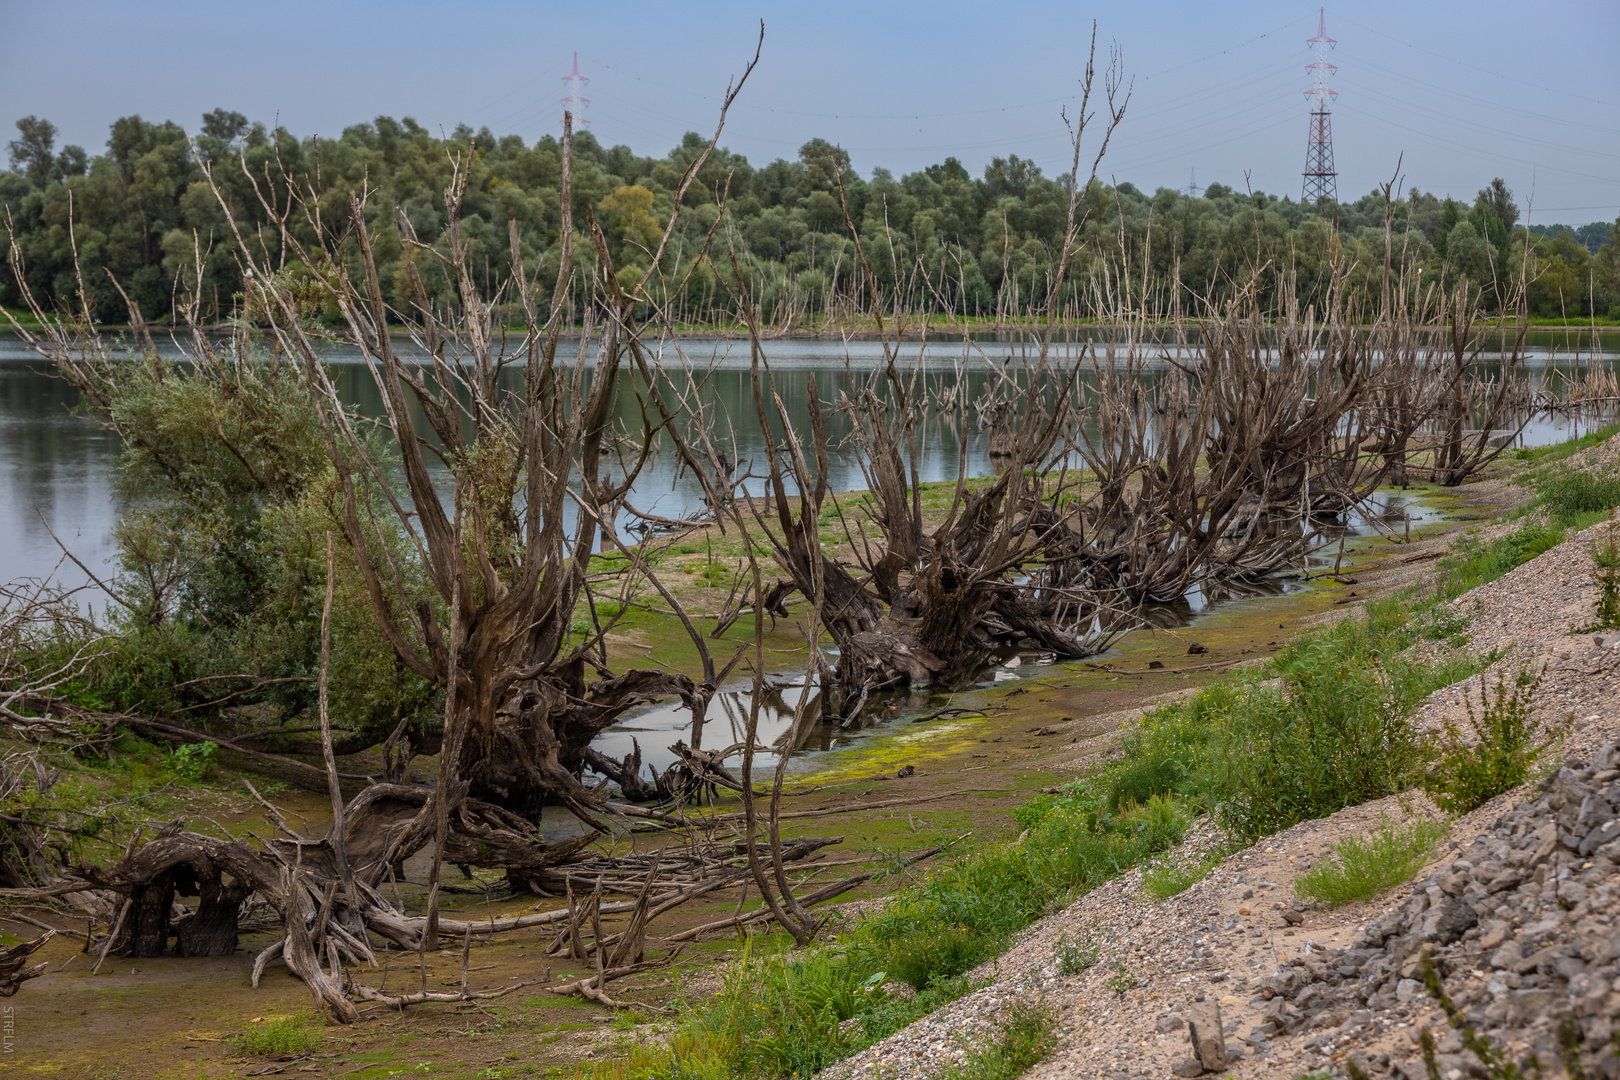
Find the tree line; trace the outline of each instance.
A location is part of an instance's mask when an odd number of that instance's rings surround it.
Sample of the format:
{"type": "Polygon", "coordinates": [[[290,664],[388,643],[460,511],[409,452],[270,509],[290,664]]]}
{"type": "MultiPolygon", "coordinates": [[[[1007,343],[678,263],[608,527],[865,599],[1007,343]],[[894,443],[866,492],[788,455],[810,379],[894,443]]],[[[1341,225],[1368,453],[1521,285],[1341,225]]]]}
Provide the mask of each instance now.
{"type": "MultiPolygon", "coordinates": [[[[77,247],[87,307],[98,321],[127,319],[123,290],[152,322],[172,318],[178,292],[198,292],[211,319],[241,316],[244,290],[219,201],[203,176],[211,168],[239,226],[257,230],[249,239],[293,282],[310,271],[283,253],[274,217],[287,208],[291,184],[317,193],[320,213],[288,222],[306,240],[345,228],[349,190],[365,186],[375,193],[365,213],[390,302],[408,305],[413,265],[432,305],[455,307],[459,292],[443,260],[426,259],[403,241],[408,236],[445,249],[443,194],[457,156],[465,158],[470,180],[461,225],[484,298],[510,300],[508,223],[516,222],[523,260],[547,300],[560,249],[561,143],[462,127],[440,138],[409,118],[382,117],[349,127],[336,139],[300,138],[228,110],[213,110],[190,137],[177,123],[119,118],[100,155],[71,144],[57,151],[55,125],[32,115],[19,120],[0,185],[1,223],[14,256],[0,270],[0,305],[19,303],[18,273],[40,299],[78,307],[77,247]]],[[[869,287],[910,308],[984,318],[1017,315],[1045,301],[1065,223],[1066,181],[1015,155],[996,157],[977,179],[954,157],[900,177],[881,167],[859,177],[843,149],[819,138],[805,143],[796,156],[757,167],[723,148],[710,155],[687,192],[661,298],[689,321],[725,318],[740,274],[767,319],[812,319],[869,287]],[[871,253],[874,281],[858,275],[845,210],[871,253]]],[[[1320,305],[1337,267],[1347,267],[1351,294],[1377,291],[1385,244],[1386,196],[1377,190],[1350,202],[1307,203],[1215,183],[1196,196],[1164,187],[1150,194],[1127,182],[1087,190],[1082,242],[1060,295],[1066,315],[1086,318],[1124,290],[1159,313],[1229,295],[1235,282],[1258,280],[1262,303],[1275,310],[1285,297],[1320,305]]],[[[1523,228],[1513,192],[1495,178],[1470,203],[1413,189],[1389,207],[1397,261],[1450,288],[1465,278],[1491,310],[1525,277],[1531,316],[1620,320],[1620,224],[1523,228]]],[[[575,140],[571,198],[576,233],[592,214],[601,223],[621,282],[636,284],[669,217],[679,177],[707,142],[694,132],[663,157],[644,156],[581,132],[575,140]]],[[[597,270],[593,246],[580,235],[576,276],[597,270]]]]}

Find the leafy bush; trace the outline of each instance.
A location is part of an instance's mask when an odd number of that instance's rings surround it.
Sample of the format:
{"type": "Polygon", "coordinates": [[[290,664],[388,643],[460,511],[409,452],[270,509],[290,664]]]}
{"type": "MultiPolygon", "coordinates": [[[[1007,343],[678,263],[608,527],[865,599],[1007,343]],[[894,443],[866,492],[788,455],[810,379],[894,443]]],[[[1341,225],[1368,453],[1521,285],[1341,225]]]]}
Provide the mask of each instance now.
{"type": "Polygon", "coordinates": [[[1446,572],[1443,592],[1446,597],[1455,597],[1478,586],[1493,581],[1561,543],[1565,537],[1563,529],[1538,523],[1528,523],[1514,532],[1485,544],[1465,536],[1452,554],[1442,561],[1442,569],[1446,572]]]}
{"type": "Polygon", "coordinates": [[[210,760],[217,750],[217,745],[210,742],[180,745],[165,755],[164,766],[178,779],[191,782],[200,781],[205,778],[209,770],[210,760]]]}
{"type": "MultiPolygon", "coordinates": [[[[1420,663],[1403,656],[1403,649],[1438,632],[1457,639],[1466,624],[1440,609],[1438,595],[1416,604],[1408,597],[1370,603],[1363,615],[1295,640],[1272,659],[1276,680],[1255,681],[1259,673],[1231,678],[1185,700],[1152,711],[1122,737],[1122,759],[1097,781],[1105,793],[1102,806],[1111,809],[1170,794],[1187,806],[1211,808],[1236,835],[1250,840],[1304,820],[1404,789],[1427,761],[1427,749],[1409,721],[1414,709],[1426,695],[1479,669],[1478,661],[1458,652],[1420,663]]],[[[1151,871],[1144,887],[1170,895],[1197,880],[1187,868],[1165,867],[1151,871]]]]}
{"type": "Polygon", "coordinates": [[[259,1056],[275,1056],[310,1053],[325,1049],[327,1036],[321,1019],[308,1012],[295,1015],[257,1019],[232,1040],[235,1049],[241,1054],[259,1056]]]}
{"type": "Polygon", "coordinates": [[[1550,473],[1537,484],[1542,503],[1556,520],[1567,521],[1588,514],[1606,512],[1620,503],[1620,477],[1599,477],[1586,472],[1570,469],[1560,469],[1550,473]]]}
{"type": "Polygon", "coordinates": [[[1474,738],[1470,741],[1453,721],[1447,721],[1443,734],[1435,741],[1433,765],[1423,775],[1422,786],[1442,809],[1455,814],[1471,811],[1491,798],[1526,781],[1535,763],[1560,740],[1561,732],[1555,729],[1538,739],[1538,726],[1532,716],[1532,696],[1540,678],[1523,673],[1511,684],[1499,674],[1490,697],[1481,684],[1478,715],[1471,701],[1467,703],[1468,724],[1474,738]]]}
{"type": "Polygon", "coordinates": [[[1448,825],[1441,821],[1421,819],[1404,826],[1382,818],[1379,825],[1365,837],[1350,837],[1329,846],[1337,857],[1337,862],[1325,862],[1296,878],[1295,890],[1302,898],[1337,906],[1369,899],[1410,879],[1429,859],[1435,846],[1448,832],[1448,825]]]}
{"type": "Polygon", "coordinates": [[[1277,656],[1274,665],[1283,672],[1281,687],[1251,686],[1233,693],[1216,718],[1209,788],[1223,822],[1239,837],[1252,839],[1334,811],[1403,790],[1426,759],[1426,748],[1409,719],[1421,698],[1476,669],[1467,657],[1417,663],[1399,654],[1415,635],[1408,619],[1396,621],[1386,609],[1374,609],[1362,620],[1347,619],[1324,632],[1299,639],[1277,656]]]}
{"type": "Polygon", "coordinates": [[[882,912],[863,923],[862,933],[886,970],[919,989],[963,973],[999,952],[1014,932],[1083,892],[1179,842],[1189,822],[1187,812],[1170,796],[1155,796],[1145,805],[1111,813],[1089,785],[1082,783],[1061,799],[1051,801],[1022,842],[986,849],[958,860],[900,892],[882,912]]]}
{"type": "Polygon", "coordinates": [[[1061,934],[1054,947],[1054,957],[1058,963],[1060,974],[1066,977],[1077,975],[1093,966],[1098,959],[1100,946],[1096,939],[1088,933],[1084,935],[1077,941],[1071,941],[1066,932],[1061,934]]]}

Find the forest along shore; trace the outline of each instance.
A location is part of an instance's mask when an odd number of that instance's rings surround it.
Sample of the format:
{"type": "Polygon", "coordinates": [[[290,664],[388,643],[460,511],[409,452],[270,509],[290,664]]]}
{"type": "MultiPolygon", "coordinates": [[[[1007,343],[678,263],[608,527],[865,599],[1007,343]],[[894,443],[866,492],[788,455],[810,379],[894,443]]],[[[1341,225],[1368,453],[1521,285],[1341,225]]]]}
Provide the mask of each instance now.
{"type": "MultiPolygon", "coordinates": [[[[1517,708],[1527,748],[1545,748],[1522,781],[1471,807],[1444,792],[1417,788],[1348,807],[1245,843],[1206,818],[1156,864],[1132,870],[1031,926],[1010,950],[972,972],[980,988],[828,1071],[836,1078],[921,1078],[983,1062],[985,1045],[1007,1044],[1025,1009],[1043,1017],[1045,1042],[1023,1062],[1032,1080],[1192,1076],[1218,1071],[1244,1078],[1385,1074],[1419,1080],[1429,1053],[1445,1077],[1532,1058],[1572,1076],[1617,1073],[1613,1020],[1620,1015],[1620,945],[1613,914],[1620,891],[1620,826],[1615,821],[1620,765],[1620,629],[1600,626],[1606,598],[1613,604],[1612,520],[1578,530],[1504,575],[1446,600],[1431,614],[1491,661],[1479,671],[1426,695],[1411,720],[1422,737],[1441,739],[1450,731],[1503,748],[1517,708]],[[1336,895],[1323,882],[1367,869],[1357,853],[1380,843],[1397,879],[1336,895]],[[1166,867],[1182,868],[1183,880],[1166,882],[1166,867]]],[[[1464,538],[1465,551],[1503,551],[1546,520],[1532,511],[1527,521],[1500,522],[1464,538]]],[[[1570,469],[1614,481],[1620,446],[1613,438],[1569,459],[1570,469]]],[[[1409,570],[1384,584],[1431,590],[1459,572],[1454,562],[1417,574],[1409,570]]],[[[1363,616],[1341,609],[1323,621],[1353,621],[1363,616]]],[[[1417,653],[1437,647],[1432,639],[1409,646],[1417,653]]]]}

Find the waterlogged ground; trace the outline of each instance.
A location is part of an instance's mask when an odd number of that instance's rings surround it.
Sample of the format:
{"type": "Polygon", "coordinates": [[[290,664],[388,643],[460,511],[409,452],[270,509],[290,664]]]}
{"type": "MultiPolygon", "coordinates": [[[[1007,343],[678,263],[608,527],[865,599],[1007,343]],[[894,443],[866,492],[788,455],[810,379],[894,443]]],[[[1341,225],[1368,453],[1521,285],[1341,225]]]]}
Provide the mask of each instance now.
{"type": "MultiPolygon", "coordinates": [[[[829,739],[827,749],[801,757],[783,804],[784,824],[785,836],[841,836],[799,875],[822,885],[860,868],[849,861],[925,849],[947,837],[969,844],[1005,838],[1015,830],[1010,811],[1035,792],[1086,771],[1086,757],[1107,751],[1122,722],[1155,696],[1200,685],[1234,664],[1261,659],[1326,610],[1363,599],[1379,580],[1432,557],[1433,538],[1452,527],[1428,512],[1410,538],[1361,538],[1348,543],[1339,580],[1318,576],[1285,592],[1213,605],[1171,630],[1134,631],[1109,653],[1082,664],[1023,664],[967,692],[899,701],[893,717],[865,730],[829,739]],[[945,705],[974,712],[956,719],[925,719],[945,705]]],[[[640,1009],[620,1014],[545,990],[582,970],[546,954],[553,935],[539,928],[472,942],[467,979],[475,991],[535,982],[495,1001],[466,1005],[429,1004],[397,1013],[373,1006],[352,1029],[312,1029],[320,1045],[287,1062],[237,1052],[240,1034],[310,1010],[308,990],[278,964],[255,991],[248,983],[253,954],[274,940],[271,934],[247,935],[235,956],[213,959],[111,960],[94,976],[80,937],[63,934],[37,954],[53,969],[9,1000],[0,1073],[67,1077],[194,1078],[260,1075],[378,1077],[518,1077],[605,1059],[656,1033],[664,1013],[640,1009]]],[[[674,1008],[713,989],[718,967],[741,946],[735,930],[687,946],[676,965],[612,984],[614,996],[660,1009],[674,1008]]],[[[461,942],[419,961],[417,954],[384,953],[379,970],[358,972],[359,980],[393,991],[454,988],[461,980],[461,942]]],[[[258,822],[260,815],[234,776],[222,772],[173,796],[169,810],[201,826],[204,813],[233,831],[258,822]]],[[[560,906],[557,900],[499,897],[476,881],[459,882],[447,906],[463,918],[499,917],[560,906]]],[[[655,937],[733,915],[740,899],[733,890],[675,910],[655,925],[650,956],[663,948],[655,937]]],[[[320,827],[325,795],[287,786],[273,797],[295,817],[320,827]]],[[[1425,493],[1426,503],[1464,517],[1479,500],[1512,497],[1495,486],[1452,494],[1425,493]]],[[[654,657],[677,644],[666,628],[643,623],[636,649],[654,657]]],[[[37,907],[18,911],[65,928],[84,924],[37,907]]],[[[893,882],[878,880],[840,898],[841,902],[881,895],[893,882]]],[[[400,889],[403,904],[419,911],[421,888],[408,882],[400,889]]],[[[636,833],[611,839],[617,850],[658,841],[636,833]]],[[[13,935],[33,936],[36,928],[12,920],[1,925],[13,935]]],[[[667,733],[642,730],[644,750],[667,733]]],[[[426,870],[413,863],[406,877],[420,883],[426,870]]],[[[772,647],[789,650],[792,641],[779,631],[772,647]]],[[[422,758],[413,770],[428,776],[435,763],[422,758]]],[[[649,727],[645,716],[626,725],[649,727]]]]}

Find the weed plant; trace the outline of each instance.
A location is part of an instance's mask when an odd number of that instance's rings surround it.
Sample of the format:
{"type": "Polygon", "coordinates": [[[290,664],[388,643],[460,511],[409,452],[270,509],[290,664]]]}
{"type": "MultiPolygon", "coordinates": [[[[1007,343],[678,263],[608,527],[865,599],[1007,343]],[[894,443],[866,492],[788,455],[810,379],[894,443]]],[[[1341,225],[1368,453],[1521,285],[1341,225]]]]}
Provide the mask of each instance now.
{"type": "Polygon", "coordinates": [[[1441,565],[1446,577],[1442,586],[1443,595],[1449,599],[1497,579],[1562,542],[1566,535],[1563,528],[1530,521],[1515,532],[1486,543],[1481,543],[1470,537],[1464,537],[1441,565]]]}
{"type": "Polygon", "coordinates": [[[1104,987],[1110,991],[1122,996],[1129,990],[1140,985],[1140,981],[1122,961],[1116,959],[1111,965],[1111,973],[1104,981],[1104,987]]]}
{"type": "Polygon", "coordinates": [[[1433,748],[1433,763],[1423,776],[1422,785],[1440,807],[1453,815],[1473,810],[1494,796],[1525,782],[1537,761],[1561,741],[1561,728],[1541,734],[1532,714],[1532,696],[1540,678],[1523,671],[1511,683],[1500,674],[1490,695],[1482,684],[1477,715],[1472,702],[1467,702],[1467,719],[1472,738],[1467,737],[1454,722],[1448,721],[1433,748]]]}
{"type": "Polygon", "coordinates": [[[1323,863],[1296,878],[1295,890],[1302,899],[1324,903],[1336,907],[1369,899],[1410,879],[1429,859],[1435,847],[1450,829],[1446,822],[1429,819],[1420,819],[1404,825],[1382,818],[1377,827],[1364,837],[1350,837],[1330,846],[1338,860],[1323,863]]]}
{"type": "Polygon", "coordinates": [[[1179,894],[1205,878],[1219,862],[1222,856],[1218,853],[1213,852],[1192,863],[1183,863],[1170,861],[1157,863],[1145,869],[1142,876],[1143,891],[1153,898],[1163,900],[1179,894]]]}
{"type": "Polygon", "coordinates": [[[1001,1023],[1001,1037],[982,1049],[972,1050],[962,1062],[947,1069],[942,1075],[942,1080],[1013,1080],[1046,1057],[1053,1050],[1056,1018],[1050,1007],[1041,1002],[1016,1004],[1010,1008],[1001,1023]]]}
{"type": "Polygon", "coordinates": [[[1601,477],[1579,470],[1566,469],[1552,471],[1537,484],[1541,502],[1556,521],[1575,523],[1594,514],[1606,516],[1613,507],[1620,503],[1620,477],[1601,477]]]}
{"type": "Polygon", "coordinates": [[[324,1025],[319,1017],[307,1012],[288,1016],[267,1018],[251,1024],[232,1040],[234,1047],[238,1053],[255,1056],[276,1056],[311,1053],[324,1049],[327,1041],[324,1025]]]}
{"type": "Polygon", "coordinates": [[[1620,523],[1611,522],[1600,539],[1593,540],[1592,555],[1595,567],[1595,575],[1600,594],[1597,606],[1596,629],[1620,629],[1620,523]]]}
{"type": "Polygon", "coordinates": [[[1089,933],[1084,935],[1077,941],[1071,941],[1065,931],[1059,938],[1054,947],[1054,957],[1057,961],[1060,974],[1065,977],[1071,977],[1079,974],[1093,966],[1098,959],[1100,946],[1097,940],[1089,933]]]}

